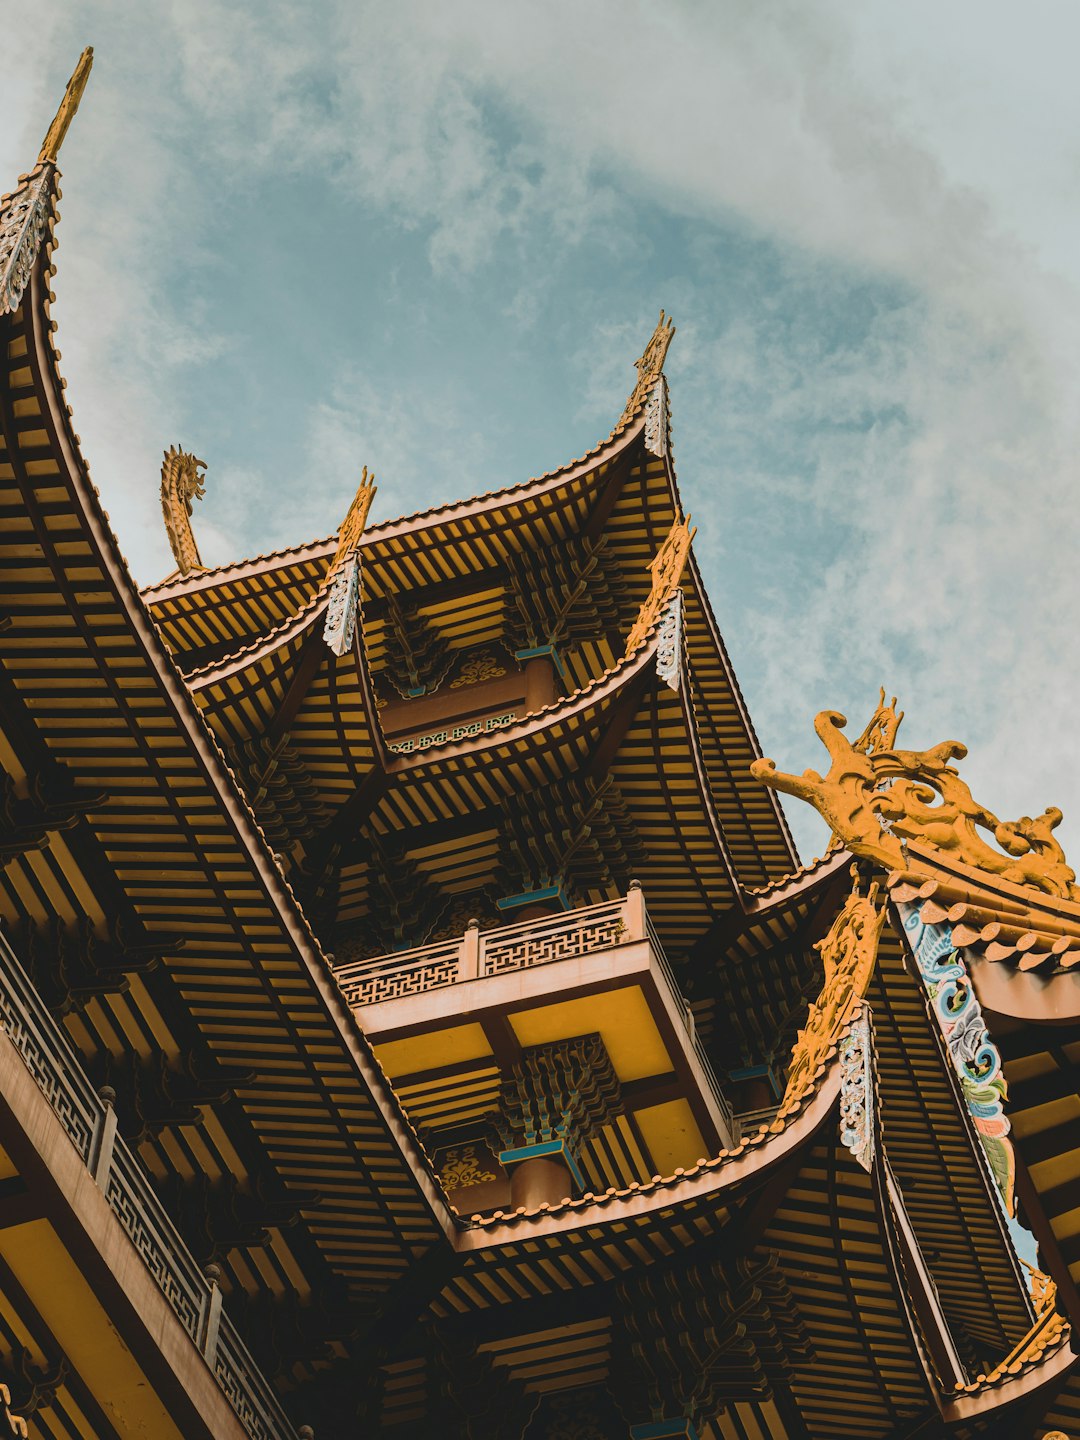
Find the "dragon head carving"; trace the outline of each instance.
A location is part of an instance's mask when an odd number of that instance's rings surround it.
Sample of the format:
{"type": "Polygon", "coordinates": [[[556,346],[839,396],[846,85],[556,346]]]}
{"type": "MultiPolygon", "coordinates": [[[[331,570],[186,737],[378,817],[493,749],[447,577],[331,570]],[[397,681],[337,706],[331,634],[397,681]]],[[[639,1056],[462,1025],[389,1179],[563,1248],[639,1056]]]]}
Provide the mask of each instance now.
{"type": "Polygon", "coordinates": [[[194,570],[205,568],[202,563],[191,525],[194,500],[203,498],[206,462],[176,446],[172,446],[164,453],[161,477],[161,499],[166,530],[177,566],[183,576],[194,570]]]}

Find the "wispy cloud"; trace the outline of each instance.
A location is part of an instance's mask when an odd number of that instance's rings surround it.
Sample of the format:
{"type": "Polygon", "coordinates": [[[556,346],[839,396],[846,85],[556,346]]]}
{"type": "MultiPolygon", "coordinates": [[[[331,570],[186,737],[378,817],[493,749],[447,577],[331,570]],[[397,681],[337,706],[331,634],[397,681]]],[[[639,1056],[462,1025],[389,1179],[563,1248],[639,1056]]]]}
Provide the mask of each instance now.
{"type": "Polygon", "coordinates": [[[387,513],[488,486],[516,426],[534,471],[561,459],[560,433],[605,432],[627,389],[627,369],[659,302],[675,311],[681,331],[671,357],[680,477],[701,524],[698,543],[765,745],[786,766],[817,763],[808,721],[813,708],[850,705],[858,725],[881,680],[903,692],[914,744],[953,733],[976,744],[968,768],[980,796],[1007,813],[1061,803],[1080,854],[1080,784],[1075,765],[1076,456],[1080,451],[1080,249],[1075,205],[1080,102],[1069,66],[1080,24],[1070,5],[839,5],[493,3],[229,6],[222,0],[177,0],[168,7],[54,3],[0,59],[0,164],[11,179],[30,162],[65,73],[85,38],[96,41],[99,67],[65,155],[80,196],[64,206],[58,316],[77,423],[131,559],[148,580],[169,567],[156,511],[156,461],[163,445],[210,426],[220,456],[209,546],[217,555],[331,530],[364,462],[378,468],[387,513]],[[337,326],[345,270],[374,297],[359,315],[379,332],[337,326]],[[250,315],[288,300],[294,332],[270,348],[250,315]],[[264,419],[220,418],[223,376],[264,419]],[[241,242],[227,226],[246,204],[266,217],[241,242]],[[236,280],[214,284],[227,243],[236,280]]]}

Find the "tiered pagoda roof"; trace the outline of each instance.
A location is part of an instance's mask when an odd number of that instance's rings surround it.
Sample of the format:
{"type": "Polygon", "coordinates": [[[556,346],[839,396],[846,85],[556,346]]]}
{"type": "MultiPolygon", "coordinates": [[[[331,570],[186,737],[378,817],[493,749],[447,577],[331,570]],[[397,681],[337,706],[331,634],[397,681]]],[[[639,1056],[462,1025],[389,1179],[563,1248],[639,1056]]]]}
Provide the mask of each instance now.
{"type": "Polygon", "coordinates": [[[1077,1433],[1080,1401],[1073,1336],[1080,1321],[1076,1120],[1080,1107],[1080,891],[1052,836],[1056,813],[1006,826],[973,801],[949,763],[963,747],[898,751],[894,708],[883,706],[854,746],[840,738],[841,716],[818,717],[835,768],[793,778],[762,760],[692,557],[672,468],[663,316],[617,428],[590,456],[514,489],[364,529],[368,493],[333,539],[210,571],[183,526],[202,463],[171,449],[167,509],[180,572],[140,595],[120,555],[71,426],[49,312],[58,189],[56,151],[86,78],[87,57],[36,166],[0,204],[0,760],[0,1420],[38,1435],[292,1436],[307,1421],[320,1433],[528,1437],[635,1433],[824,1440],[1077,1433]],[[797,869],[774,789],[815,802],[837,835],[824,859],[797,869]],[[568,1193],[516,1205],[515,1179],[537,1162],[564,1165],[568,1193]],[[1016,1209],[1040,1244],[1032,1285],[1010,1220],[1016,1209]],[[632,1052],[644,1035],[657,1072],[639,1076],[632,1052]]]}
{"type": "MultiPolygon", "coordinates": [[[[640,364],[644,377],[612,435],[589,456],[521,486],[369,528],[358,543],[364,599],[357,653],[335,658],[319,643],[337,537],[249,562],[170,579],[143,595],[222,745],[238,755],[284,745],[291,776],[333,817],[361,783],[384,794],[368,825],[381,843],[410,858],[422,844],[425,876],[449,897],[476,888],[506,825],[499,810],[542,784],[562,787],[573,776],[610,787],[646,855],[636,866],[658,919],[670,903],[673,949],[686,949],[733,900],[739,883],[760,883],[790,867],[794,852],[779,809],[747,776],[758,747],[692,558],[685,583],[685,642],[680,689],[663,695],[645,652],[623,657],[631,624],[649,591],[649,564],[681,515],[669,445],[665,382],[659,368],[670,332],[663,321],[640,364]],[[519,708],[513,730],[471,741],[438,743],[412,755],[388,756],[386,741],[423,714],[435,689],[473,699],[471,675],[507,676],[525,665],[517,656],[551,646],[558,652],[559,685],[544,706],[519,708]],[[402,649],[410,644],[438,655],[418,698],[401,698],[402,649]],[[491,784],[478,790],[463,779],[481,757],[491,784]],[[442,835],[456,872],[447,877],[432,850],[442,835]],[[699,874],[698,894],[687,899],[686,874],[699,874]],[[487,822],[468,835],[470,817],[487,822]]],[[[582,878],[577,887],[582,901],[600,900],[611,888],[582,878]]]]}

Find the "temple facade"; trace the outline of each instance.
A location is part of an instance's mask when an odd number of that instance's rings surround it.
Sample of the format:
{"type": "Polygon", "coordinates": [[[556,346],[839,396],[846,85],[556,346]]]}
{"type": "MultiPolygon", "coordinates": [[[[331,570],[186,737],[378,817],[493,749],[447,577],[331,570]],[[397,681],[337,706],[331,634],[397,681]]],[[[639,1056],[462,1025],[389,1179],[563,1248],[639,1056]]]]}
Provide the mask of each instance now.
{"type": "Polygon", "coordinates": [[[85,53],[34,166],[0,202],[0,1431],[51,1440],[355,1440],[662,1440],[1080,1440],[1080,888],[1053,833],[1061,813],[1004,822],[973,798],[957,767],[965,747],[900,748],[900,713],[884,692],[858,737],[831,711],[814,720],[828,763],[796,777],[763,758],[700,576],[676,481],[664,361],[675,329],[662,313],[615,428],[592,452],[534,480],[396,520],[379,520],[371,475],[327,538],[215,568],[203,564],[195,535],[213,467],[175,443],[164,452],[159,490],[175,571],[141,592],[120,553],[73,427],[50,318],[62,143],[91,69],[85,53]],[[800,865],[778,794],[814,805],[833,831],[825,856],[800,865]]]}

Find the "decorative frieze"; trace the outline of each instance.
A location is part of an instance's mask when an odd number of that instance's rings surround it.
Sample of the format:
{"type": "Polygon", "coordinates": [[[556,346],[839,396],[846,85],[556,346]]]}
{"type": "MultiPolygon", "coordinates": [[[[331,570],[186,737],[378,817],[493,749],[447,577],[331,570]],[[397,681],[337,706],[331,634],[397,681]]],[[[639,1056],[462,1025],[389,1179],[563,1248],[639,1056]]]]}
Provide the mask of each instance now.
{"type": "Polygon", "coordinates": [[[852,1023],[840,1046],[839,1055],[841,1071],[840,1132],[842,1142],[866,1172],[871,1170],[875,1153],[874,1130],[874,1090],[871,1036],[868,1014],[865,1010],[852,1023]]]}
{"type": "Polygon", "coordinates": [[[512,929],[509,933],[494,932],[485,938],[480,964],[480,975],[488,976],[550,963],[613,947],[623,941],[627,934],[622,902],[612,902],[582,911],[573,911],[512,929]]]}
{"type": "Polygon", "coordinates": [[[644,440],[647,451],[659,457],[666,456],[668,449],[668,399],[666,379],[661,375],[653,389],[646,405],[645,416],[644,440]]]}
{"type": "Polygon", "coordinates": [[[989,1035],[962,951],[954,946],[950,924],[924,924],[918,904],[902,903],[899,907],[906,938],[961,1088],[971,1119],[984,1150],[1007,1213],[1015,1214],[1015,1155],[1009,1135],[1011,1124],[1004,1110],[1007,1087],[1000,1051],[989,1035]]]}
{"type": "Polygon", "coordinates": [[[517,708],[473,721],[465,721],[424,734],[388,743],[388,748],[392,753],[409,754],[443,744],[479,737],[513,725],[518,719],[517,708]]]}
{"type": "Polygon", "coordinates": [[[683,595],[681,590],[676,590],[669,601],[662,620],[658,637],[656,663],[658,678],[670,689],[677,692],[680,688],[683,623],[683,595]]]}
{"type": "Polygon", "coordinates": [[[0,315],[14,313],[20,305],[46,234],[55,170],[50,163],[37,168],[8,199],[0,217],[0,315]]]}

